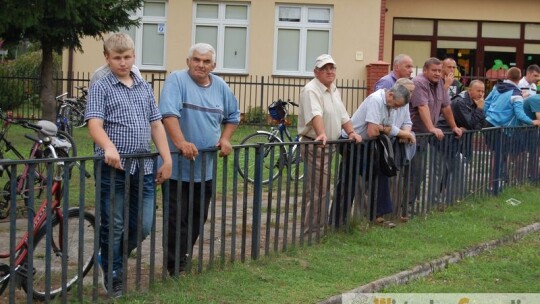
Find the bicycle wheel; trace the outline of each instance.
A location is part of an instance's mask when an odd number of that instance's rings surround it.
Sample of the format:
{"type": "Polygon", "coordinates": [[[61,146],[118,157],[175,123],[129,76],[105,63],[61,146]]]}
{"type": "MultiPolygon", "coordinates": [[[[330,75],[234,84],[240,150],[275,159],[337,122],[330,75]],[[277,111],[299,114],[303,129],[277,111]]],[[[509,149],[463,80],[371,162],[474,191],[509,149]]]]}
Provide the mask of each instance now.
{"type": "MultiPolygon", "coordinates": [[[[44,162],[42,162],[35,165],[34,170],[34,181],[33,185],[34,191],[34,198],[40,198],[47,186],[47,178],[48,174],[49,164],[44,162]]],[[[51,167],[52,171],[51,173],[54,179],[61,179],[63,175],[63,166],[58,165],[57,163],[53,163],[51,167]]],[[[25,205],[28,205],[29,182],[29,178],[28,174],[25,178],[23,186],[24,192],[22,195],[25,200],[25,205]]],[[[39,150],[39,154],[35,155],[36,158],[51,158],[50,151],[47,149],[43,150],[39,150]]],[[[68,157],[67,153],[61,149],[55,149],[56,153],[59,158],[63,158],[68,157]]]]}
{"type": "Polygon", "coordinates": [[[65,151],[67,156],[72,157],[78,156],[77,155],[77,150],[75,142],[72,136],[65,132],[59,130],[56,136],[59,141],[58,143],[53,143],[53,145],[58,154],[58,150],[63,150],[65,151]],[[64,143],[69,143],[70,145],[71,146],[67,145],[64,143]]]}
{"type": "MultiPolygon", "coordinates": [[[[284,164],[282,160],[286,154],[286,151],[283,146],[275,145],[265,145],[263,151],[262,183],[266,184],[271,180],[277,177],[281,172],[284,164]]],[[[239,156],[238,171],[241,176],[250,183],[254,183],[255,173],[255,159],[257,150],[254,146],[247,148],[241,148],[239,152],[239,156]]],[[[249,135],[240,143],[243,145],[251,145],[261,143],[279,143],[283,142],[279,138],[268,132],[260,132],[249,135]]]]}
{"type": "Polygon", "coordinates": [[[71,109],[69,106],[62,106],[59,111],[57,115],[57,121],[58,131],[61,131],[67,133],[71,135],[72,134],[72,130],[71,123],[69,120],[70,113],[71,109]]]}
{"type": "Polygon", "coordinates": [[[5,276],[9,275],[10,273],[10,269],[9,265],[5,264],[1,263],[3,264],[0,264],[0,281],[2,281],[0,284],[0,295],[3,293],[7,286],[9,282],[9,280],[3,280],[5,276]]]}
{"type": "Polygon", "coordinates": [[[81,110],[81,107],[69,107],[68,112],[67,110],[66,116],[68,119],[70,125],[74,128],[78,128],[83,127],[86,123],[84,117],[84,109],[81,110]]]}
{"type": "Polygon", "coordinates": [[[290,170],[291,178],[292,180],[296,180],[298,181],[303,179],[304,173],[304,162],[298,145],[294,145],[291,149],[291,151],[289,155],[290,156],[288,164],[291,168],[290,170]]]}
{"type": "MultiPolygon", "coordinates": [[[[82,278],[88,273],[93,265],[94,239],[95,218],[93,214],[86,212],[78,208],[70,208],[67,216],[67,227],[63,227],[63,220],[54,215],[51,225],[51,240],[50,257],[47,256],[46,226],[41,227],[34,241],[34,251],[32,256],[33,262],[33,295],[35,299],[41,300],[45,300],[47,288],[47,283],[50,283],[50,299],[62,293],[62,273],[65,272],[67,280],[65,281],[66,291],[70,289],[79,279],[79,271],[82,271],[82,278]],[[48,267],[50,267],[50,277],[46,277],[46,272],[48,267]],[[84,212],[83,217],[83,222],[80,221],[80,212],[84,212]],[[63,244],[63,236],[67,235],[67,242],[63,244]],[[80,238],[80,230],[82,230],[83,239],[80,238]],[[63,268],[63,261],[65,261],[67,267],[63,268]]],[[[21,284],[27,293],[29,292],[27,284],[21,284]]]]}

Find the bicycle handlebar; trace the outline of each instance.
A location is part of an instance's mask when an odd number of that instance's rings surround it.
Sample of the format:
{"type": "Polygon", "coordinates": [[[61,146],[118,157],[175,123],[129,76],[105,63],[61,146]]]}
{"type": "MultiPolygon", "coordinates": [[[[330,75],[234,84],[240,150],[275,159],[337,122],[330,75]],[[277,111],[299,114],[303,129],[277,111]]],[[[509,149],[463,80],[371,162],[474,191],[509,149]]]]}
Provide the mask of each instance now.
{"type": "Polygon", "coordinates": [[[66,92],[62,94],[55,97],[56,100],[58,101],[62,101],[63,97],[67,96],[68,94],[68,92],[66,92]]]}
{"type": "Polygon", "coordinates": [[[288,104],[292,105],[293,106],[297,107],[300,105],[298,104],[293,101],[288,100],[286,101],[280,99],[279,98],[277,102],[279,103],[283,106],[284,106],[288,104]]]}
{"type": "Polygon", "coordinates": [[[31,123],[25,120],[17,120],[13,119],[13,117],[9,115],[6,116],[0,109],[0,119],[1,119],[7,122],[5,123],[19,125],[23,127],[28,129],[32,129],[36,131],[38,131],[42,130],[42,126],[31,123]]]}

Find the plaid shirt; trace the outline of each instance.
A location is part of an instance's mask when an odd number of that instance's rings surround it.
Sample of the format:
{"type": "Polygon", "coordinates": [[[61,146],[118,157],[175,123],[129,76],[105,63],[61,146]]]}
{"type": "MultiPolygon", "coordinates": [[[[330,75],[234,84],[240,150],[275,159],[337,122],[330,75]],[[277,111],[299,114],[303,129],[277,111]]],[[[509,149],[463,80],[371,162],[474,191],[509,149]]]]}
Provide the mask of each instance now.
{"type": "MultiPolygon", "coordinates": [[[[131,72],[134,81],[133,86],[129,88],[119,81],[113,73],[109,73],[94,84],[91,88],[85,114],[85,120],[96,118],[103,120],[105,131],[117,149],[120,154],[151,153],[151,130],[150,123],[161,119],[161,115],[157,108],[152,90],[149,84],[131,72]]],[[[144,175],[153,173],[153,159],[144,159],[144,175]]],[[[129,170],[130,174],[136,174],[138,163],[135,158],[129,170]]],[[[96,144],[95,149],[95,155],[104,156],[104,150],[96,144]]],[[[121,158],[121,164],[127,171],[125,158],[121,158]]]]}

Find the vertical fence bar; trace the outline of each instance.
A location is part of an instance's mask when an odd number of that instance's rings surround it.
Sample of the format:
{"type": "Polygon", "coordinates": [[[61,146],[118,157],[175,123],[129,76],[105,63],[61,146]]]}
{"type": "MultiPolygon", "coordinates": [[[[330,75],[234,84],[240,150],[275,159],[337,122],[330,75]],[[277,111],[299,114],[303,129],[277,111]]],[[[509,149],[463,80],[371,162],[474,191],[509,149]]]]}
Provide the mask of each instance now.
{"type": "Polygon", "coordinates": [[[260,239],[261,227],[261,217],[262,195],[262,183],[264,143],[259,143],[257,146],[257,152],[255,155],[254,187],[253,202],[252,234],[252,240],[251,257],[253,260],[257,260],[259,256],[260,239]]]}

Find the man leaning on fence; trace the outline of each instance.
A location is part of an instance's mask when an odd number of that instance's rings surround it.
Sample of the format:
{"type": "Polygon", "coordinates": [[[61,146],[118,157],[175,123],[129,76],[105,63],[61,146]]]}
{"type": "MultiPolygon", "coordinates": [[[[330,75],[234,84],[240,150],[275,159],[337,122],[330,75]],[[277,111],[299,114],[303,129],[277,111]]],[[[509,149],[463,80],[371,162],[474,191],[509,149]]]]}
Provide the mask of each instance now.
{"type": "MultiPolygon", "coordinates": [[[[370,153],[365,153],[365,149],[372,146],[364,145],[347,145],[343,150],[335,198],[332,207],[331,215],[333,219],[333,225],[337,228],[347,223],[348,213],[356,193],[358,176],[362,175],[369,190],[369,211],[375,210],[375,218],[371,217],[374,212],[370,213],[370,219],[383,226],[392,228],[396,225],[382,216],[392,212],[393,205],[390,193],[388,177],[377,170],[377,164],[371,164],[374,169],[370,172],[370,153]],[[369,159],[362,159],[365,155],[369,159]]],[[[352,116],[351,121],[356,132],[364,138],[374,139],[382,133],[392,138],[397,137],[407,143],[415,143],[416,139],[411,130],[411,123],[406,105],[409,103],[410,93],[413,89],[413,84],[411,80],[402,77],[389,89],[381,89],[374,92],[366,98],[352,116]]],[[[348,138],[342,132],[342,138],[348,138]]]]}
{"type": "MultiPolygon", "coordinates": [[[[455,123],[450,104],[450,99],[442,78],[442,62],[436,58],[430,58],[425,61],[423,68],[423,73],[413,78],[415,88],[413,92],[409,106],[411,117],[413,124],[412,130],[417,134],[424,133],[432,133],[438,142],[444,139],[444,132],[435,126],[441,114],[443,115],[457,138],[461,137],[462,131],[455,123]]],[[[420,187],[426,176],[425,158],[429,155],[427,153],[429,145],[434,148],[436,141],[426,137],[417,137],[417,150],[416,155],[411,162],[411,169],[414,175],[411,179],[409,188],[410,192],[409,202],[413,204],[417,198],[420,198],[420,187]]],[[[435,184],[437,188],[440,184],[439,180],[442,178],[438,175],[435,184]]],[[[438,169],[434,174],[443,174],[438,169]]]]}
{"type": "Polygon", "coordinates": [[[141,240],[137,239],[138,229],[142,229],[142,240],[149,234],[154,221],[155,201],[155,183],[161,184],[170,177],[172,163],[160,114],[157,108],[151,87],[131,70],[135,58],[133,41],[127,34],[120,33],[111,35],[104,43],[105,57],[111,71],[92,85],[84,119],[88,120],[89,132],[95,143],[95,155],[104,157],[104,165],[100,160],[96,161],[95,171],[100,170],[101,176],[99,181],[101,222],[100,227],[100,254],[98,259],[103,275],[103,284],[111,296],[118,297],[122,295],[123,289],[124,251],[122,237],[126,228],[128,229],[127,256],[136,248],[141,240]],[[151,138],[164,161],[154,176],[153,160],[147,157],[141,161],[134,158],[128,160],[119,154],[151,153],[151,138]],[[142,227],[138,227],[139,192],[143,193],[142,202],[142,227]],[[124,203],[129,203],[129,218],[124,218],[124,203]],[[124,201],[127,183],[129,187],[128,200],[124,201]],[[113,239],[109,239],[109,229],[113,230],[113,239]],[[108,257],[112,250],[112,262],[108,257]]]}
{"type": "Polygon", "coordinates": [[[327,212],[329,188],[329,162],[332,157],[331,152],[336,150],[326,145],[327,140],[339,140],[342,127],[350,139],[358,143],[363,139],[355,133],[339,92],[334,83],[336,76],[336,63],[330,55],[324,54],[316,59],[314,71],[315,78],[305,85],[300,94],[300,100],[298,122],[298,133],[301,137],[301,142],[318,141],[322,142],[314,145],[301,144],[301,153],[305,163],[305,191],[304,195],[306,203],[303,221],[304,233],[318,233],[324,226],[328,217],[327,212]]]}
{"type": "Polygon", "coordinates": [[[192,256],[192,249],[198,238],[200,231],[207,219],[209,206],[213,193],[213,152],[201,152],[202,149],[218,148],[220,157],[232,153],[231,137],[240,121],[240,114],[237,100],[227,84],[219,77],[211,73],[216,65],[215,59],[216,51],[211,45],[204,43],[197,43],[190,48],[186,59],[187,69],[172,72],[167,78],[162,89],[159,107],[161,111],[173,158],[173,170],[168,189],[169,193],[168,205],[169,211],[168,221],[167,258],[167,268],[171,276],[176,276],[181,272],[185,271],[192,256]],[[190,181],[194,182],[192,192],[190,186],[190,181]],[[194,161],[194,172],[190,171],[194,161]],[[179,238],[177,238],[177,229],[179,229],[179,238]],[[222,132],[220,125],[224,125],[222,132]],[[191,235],[187,234],[191,229],[191,235]]]}
{"type": "Polygon", "coordinates": [[[379,79],[376,83],[374,87],[374,91],[381,89],[389,89],[396,83],[397,79],[402,78],[410,78],[412,74],[414,68],[413,61],[411,57],[405,54],[399,54],[394,58],[393,63],[393,70],[388,74],[379,79]]]}
{"type": "MultiPolygon", "coordinates": [[[[510,127],[516,127],[522,125],[531,125],[540,126],[540,120],[530,118],[524,111],[522,91],[518,86],[521,76],[520,68],[512,67],[506,73],[506,80],[495,86],[485,100],[484,110],[486,117],[486,127],[503,127],[501,136],[494,133],[486,136],[486,142],[490,148],[495,152],[500,151],[500,154],[492,153],[492,176],[491,181],[496,182],[509,179],[511,174],[517,175],[519,171],[524,168],[525,160],[524,155],[527,139],[524,137],[523,132],[516,132],[510,127]],[[509,170],[510,164],[514,165],[513,170],[509,170]]],[[[491,183],[492,190],[498,191],[493,187],[497,184],[491,183]]]]}

